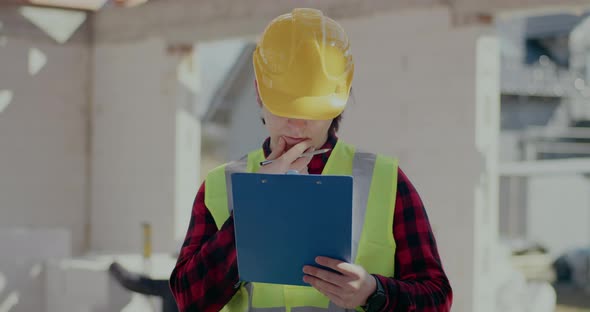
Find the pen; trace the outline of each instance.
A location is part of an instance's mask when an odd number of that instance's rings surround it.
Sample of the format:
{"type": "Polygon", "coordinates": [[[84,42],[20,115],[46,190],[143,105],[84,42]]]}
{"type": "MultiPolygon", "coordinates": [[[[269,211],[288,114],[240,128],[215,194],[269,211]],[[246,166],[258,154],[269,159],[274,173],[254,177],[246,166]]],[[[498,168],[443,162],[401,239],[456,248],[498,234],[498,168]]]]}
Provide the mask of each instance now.
{"type": "MultiPolygon", "coordinates": [[[[299,156],[299,158],[303,157],[307,157],[325,153],[331,150],[332,149],[321,149],[315,151],[304,153],[299,156]]],[[[269,164],[273,162],[273,160],[266,160],[261,162],[260,161],[260,166],[264,166],[269,164]]]]}

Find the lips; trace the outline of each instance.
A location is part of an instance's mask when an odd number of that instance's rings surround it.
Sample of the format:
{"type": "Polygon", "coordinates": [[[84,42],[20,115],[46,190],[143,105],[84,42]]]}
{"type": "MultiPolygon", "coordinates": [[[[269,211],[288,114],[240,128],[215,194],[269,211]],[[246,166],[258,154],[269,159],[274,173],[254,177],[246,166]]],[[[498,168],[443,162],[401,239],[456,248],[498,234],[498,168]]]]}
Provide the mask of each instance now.
{"type": "Polygon", "coordinates": [[[284,136],[283,137],[285,140],[286,144],[292,146],[302,142],[306,140],[308,138],[300,138],[284,136]]]}

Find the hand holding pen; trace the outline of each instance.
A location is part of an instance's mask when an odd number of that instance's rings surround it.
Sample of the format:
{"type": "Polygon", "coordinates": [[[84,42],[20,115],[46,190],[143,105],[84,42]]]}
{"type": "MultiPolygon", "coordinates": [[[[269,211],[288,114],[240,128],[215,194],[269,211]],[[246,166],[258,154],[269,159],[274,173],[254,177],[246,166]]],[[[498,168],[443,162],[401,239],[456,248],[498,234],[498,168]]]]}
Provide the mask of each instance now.
{"type": "MultiPolygon", "coordinates": [[[[321,149],[319,150],[314,150],[307,152],[304,153],[299,156],[299,158],[306,157],[312,157],[315,155],[322,154],[327,152],[331,150],[332,149],[321,149]]],[[[260,162],[260,166],[264,166],[272,163],[273,161],[274,163],[274,159],[267,159],[267,160],[260,162]]]]}
{"type": "Polygon", "coordinates": [[[322,150],[314,151],[310,140],[303,141],[295,145],[286,152],[284,150],[286,146],[285,140],[281,136],[276,147],[271,153],[266,160],[260,163],[261,166],[258,173],[282,174],[288,171],[295,171],[301,173],[307,173],[307,166],[311,160],[313,155],[324,153],[329,150],[322,150]]]}

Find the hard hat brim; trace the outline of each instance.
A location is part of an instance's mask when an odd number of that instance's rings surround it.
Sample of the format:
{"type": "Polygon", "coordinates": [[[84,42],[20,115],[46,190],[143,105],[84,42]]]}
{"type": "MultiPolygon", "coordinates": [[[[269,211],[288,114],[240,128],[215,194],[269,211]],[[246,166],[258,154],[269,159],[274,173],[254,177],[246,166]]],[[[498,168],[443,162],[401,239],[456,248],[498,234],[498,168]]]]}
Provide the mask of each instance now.
{"type": "Polygon", "coordinates": [[[323,96],[317,96],[297,97],[272,88],[265,87],[262,83],[258,82],[257,86],[260,98],[264,106],[273,114],[281,117],[297,119],[314,120],[329,120],[334,118],[341,114],[345,108],[348,97],[348,92],[344,93],[335,93],[323,96]]]}

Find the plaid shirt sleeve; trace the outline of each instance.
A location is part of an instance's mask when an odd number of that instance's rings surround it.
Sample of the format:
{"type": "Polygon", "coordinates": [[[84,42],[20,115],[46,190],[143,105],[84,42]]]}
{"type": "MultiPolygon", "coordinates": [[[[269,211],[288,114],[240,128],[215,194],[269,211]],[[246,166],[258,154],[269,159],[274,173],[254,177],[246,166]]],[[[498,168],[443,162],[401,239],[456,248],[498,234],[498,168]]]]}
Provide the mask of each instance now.
{"type": "Polygon", "coordinates": [[[438,252],[435,239],[423,204],[416,190],[402,170],[398,168],[398,181],[393,228],[393,235],[396,242],[395,273],[393,278],[378,276],[379,280],[386,290],[388,300],[382,311],[412,311],[431,312],[450,311],[452,300],[452,289],[443,268],[438,252]]]}
{"type": "Polygon", "coordinates": [[[202,184],[194,202],[189,227],[175,267],[170,277],[170,287],[180,311],[194,311],[217,312],[230,301],[237,290],[234,286],[238,284],[238,276],[236,252],[234,234],[233,215],[218,229],[211,214],[205,205],[204,196],[206,187],[202,184]]]}

